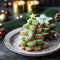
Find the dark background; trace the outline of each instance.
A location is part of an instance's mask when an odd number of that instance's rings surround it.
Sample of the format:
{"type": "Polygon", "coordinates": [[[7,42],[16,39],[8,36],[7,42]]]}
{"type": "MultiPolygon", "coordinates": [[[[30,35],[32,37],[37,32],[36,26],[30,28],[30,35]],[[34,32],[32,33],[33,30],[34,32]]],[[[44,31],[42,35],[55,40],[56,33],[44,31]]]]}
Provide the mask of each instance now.
{"type": "MultiPolygon", "coordinates": [[[[40,6],[44,7],[49,6],[60,6],[60,0],[37,0],[40,1],[40,6]]],[[[0,4],[1,3],[5,0],[0,0],[0,4]]],[[[6,0],[9,1],[15,1],[13,0],[6,0]]],[[[24,0],[26,1],[28,0],[24,0]]]]}
{"type": "MultiPolygon", "coordinates": [[[[58,10],[60,10],[60,0],[38,0],[40,3],[38,10],[38,11],[42,11],[46,9],[46,8],[53,7],[57,7],[58,10]]],[[[0,0],[0,11],[2,9],[7,10],[11,10],[11,8],[6,9],[3,5],[4,1],[5,0],[0,0]]],[[[15,0],[8,0],[6,1],[10,1],[10,2],[15,0]]],[[[26,1],[28,0],[24,0],[26,1]]]]}

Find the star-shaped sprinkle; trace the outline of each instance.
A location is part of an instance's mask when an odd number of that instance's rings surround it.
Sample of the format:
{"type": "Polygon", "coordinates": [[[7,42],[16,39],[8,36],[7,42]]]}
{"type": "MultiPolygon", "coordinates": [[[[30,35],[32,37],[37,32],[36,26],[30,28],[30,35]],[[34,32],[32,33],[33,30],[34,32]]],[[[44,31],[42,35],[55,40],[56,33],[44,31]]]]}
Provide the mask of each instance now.
{"type": "Polygon", "coordinates": [[[33,19],[34,19],[36,15],[36,14],[31,13],[33,14],[29,16],[33,19]]]}

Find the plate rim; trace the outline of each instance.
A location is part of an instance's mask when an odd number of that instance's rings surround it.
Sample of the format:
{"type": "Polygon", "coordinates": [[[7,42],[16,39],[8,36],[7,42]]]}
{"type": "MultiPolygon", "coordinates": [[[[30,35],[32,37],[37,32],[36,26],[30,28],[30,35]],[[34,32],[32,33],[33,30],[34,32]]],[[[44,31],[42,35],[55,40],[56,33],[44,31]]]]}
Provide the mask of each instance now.
{"type": "MultiPolygon", "coordinates": [[[[10,45],[6,43],[6,40],[7,42],[6,37],[13,32],[19,30],[19,31],[23,28],[22,27],[15,29],[6,34],[5,38],[3,40],[5,45],[9,50],[22,55],[29,56],[43,56],[51,54],[59,50],[60,50],[60,43],[57,49],[56,47],[56,49],[49,52],[45,52],[44,54],[34,54],[36,55],[32,54],[27,54],[20,52],[20,53],[15,50],[17,49],[14,49],[11,45],[9,46],[10,45]]],[[[13,35],[17,33],[18,32],[14,33],[13,35]]],[[[57,33],[60,35],[58,32],[57,33]]]]}

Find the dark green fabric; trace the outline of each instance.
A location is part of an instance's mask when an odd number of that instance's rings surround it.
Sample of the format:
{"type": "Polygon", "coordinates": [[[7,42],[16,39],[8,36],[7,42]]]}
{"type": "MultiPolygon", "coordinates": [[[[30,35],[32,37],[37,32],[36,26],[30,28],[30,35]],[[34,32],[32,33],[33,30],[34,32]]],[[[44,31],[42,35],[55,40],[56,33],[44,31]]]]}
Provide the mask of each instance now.
{"type": "Polygon", "coordinates": [[[2,25],[2,27],[6,29],[6,32],[8,32],[16,28],[20,27],[27,22],[25,21],[27,20],[21,19],[23,20],[15,20],[7,22],[4,22],[2,25]]]}
{"type": "Polygon", "coordinates": [[[50,17],[54,18],[55,15],[58,11],[54,8],[48,8],[50,9],[46,9],[46,10],[41,13],[43,13],[50,17]]]}
{"type": "Polygon", "coordinates": [[[60,22],[54,22],[56,26],[56,31],[59,32],[60,32],[60,22]]]}
{"type": "MultiPolygon", "coordinates": [[[[21,27],[22,27],[22,25],[26,23],[26,19],[24,18],[20,20],[14,20],[6,22],[1,23],[3,24],[2,27],[6,29],[7,33],[8,32],[16,28],[21,27]]],[[[57,12],[59,12],[57,10],[53,8],[50,8],[42,12],[43,14],[44,12],[47,16],[54,17],[56,13],[57,12]]],[[[60,22],[55,22],[56,26],[56,30],[59,32],[60,32],[60,28],[59,30],[60,27],[59,25],[60,23],[60,22]]],[[[38,14],[39,16],[41,13],[38,14]]]]}

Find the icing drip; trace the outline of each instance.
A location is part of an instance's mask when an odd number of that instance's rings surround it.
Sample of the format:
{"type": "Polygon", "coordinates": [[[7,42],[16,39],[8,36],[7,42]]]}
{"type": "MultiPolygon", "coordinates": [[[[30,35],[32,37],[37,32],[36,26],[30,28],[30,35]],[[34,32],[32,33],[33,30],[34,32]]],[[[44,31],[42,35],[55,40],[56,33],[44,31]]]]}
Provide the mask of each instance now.
{"type": "Polygon", "coordinates": [[[43,23],[49,24],[49,21],[53,19],[51,17],[47,17],[45,14],[41,14],[40,17],[36,17],[36,20],[41,24],[45,24],[43,23]]]}

